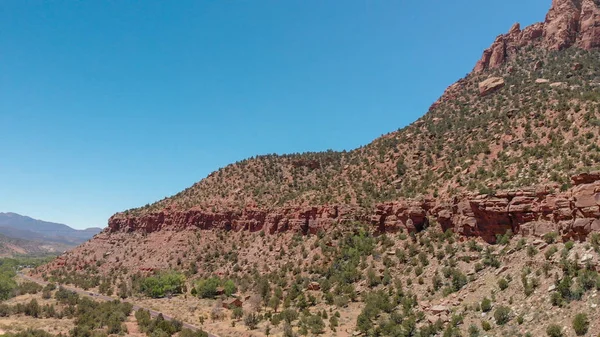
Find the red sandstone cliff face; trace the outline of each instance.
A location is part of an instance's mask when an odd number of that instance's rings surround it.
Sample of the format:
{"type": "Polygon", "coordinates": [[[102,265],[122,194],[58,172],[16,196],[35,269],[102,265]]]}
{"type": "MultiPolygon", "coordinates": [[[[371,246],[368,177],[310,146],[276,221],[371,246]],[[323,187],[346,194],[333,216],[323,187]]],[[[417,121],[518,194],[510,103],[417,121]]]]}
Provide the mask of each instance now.
{"type": "Polygon", "coordinates": [[[521,30],[518,23],[513,26],[508,33],[498,36],[490,48],[486,49],[474,68],[474,72],[478,73],[488,69],[498,68],[518,52],[520,48],[530,45],[540,45],[550,50],[561,50],[572,46],[576,46],[585,49],[600,48],[600,3],[596,0],[553,0],[552,5],[543,23],[536,23],[521,30]]]}
{"type": "Polygon", "coordinates": [[[549,187],[534,188],[499,192],[492,196],[484,195],[467,195],[444,201],[432,200],[405,200],[377,205],[374,209],[368,210],[346,205],[336,205],[271,209],[246,208],[240,211],[214,212],[195,210],[152,213],[141,217],[129,217],[119,214],[109,220],[108,232],[137,231],[148,233],[163,230],[201,229],[264,231],[271,234],[289,231],[314,234],[321,230],[329,230],[337,224],[343,224],[352,221],[370,222],[378,232],[395,232],[402,228],[410,232],[420,231],[432,221],[437,221],[444,230],[450,229],[465,236],[478,236],[489,242],[494,242],[497,234],[503,234],[509,229],[519,234],[540,236],[552,231],[560,233],[564,239],[583,239],[591,232],[600,231],[600,172],[595,172],[573,176],[574,187],[567,191],[559,193],[552,192],[549,187]]]}

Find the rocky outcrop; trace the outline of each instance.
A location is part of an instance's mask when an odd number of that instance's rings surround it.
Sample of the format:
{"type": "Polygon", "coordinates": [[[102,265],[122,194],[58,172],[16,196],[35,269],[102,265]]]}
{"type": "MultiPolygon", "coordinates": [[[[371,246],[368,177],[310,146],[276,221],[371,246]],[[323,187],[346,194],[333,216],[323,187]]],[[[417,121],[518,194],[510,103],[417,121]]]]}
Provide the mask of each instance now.
{"type": "Polygon", "coordinates": [[[498,90],[503,87],[504,87],[505,83],[504,79],[500,77],[491,77],[479,83],[479,92],[482,97],[494,92],[498,90]]]}
{"type": "Polygon", "coordinates": [[[512,26],[508,33],[497,37],[491,47],[484,51],[482,57],[477,63],[474,70],[477,73],[489,68],[496,68],[505,63],[507,59],[515,55],[519,49],[526,45],[533,43],[543,36],[544,24],[538,23],[527,27],[522,31],[518,22],[512,26]]]}
{"type": "Polygon", "coordinates": [[[557,232],[565,239],[584,239],[589,233],[600,230],[600,172],[578,174],[572,178],[574,187],[564,192],[555,192],[551,186],[497,192],[493,195],[474,194],[457,197],[447,201],[429,199],[415,200],[403,200],[376,205],[372,210],[346,205],[332,205],[313,207],[276,208],[268,210],[251,207],[238,211],[215,212],[203,210],[165,211],[138,216],[121,213],[110,218],[107,232],[137,231],[146,233],[165,230],[183,230],[187,229],[239,231],[262,231],[272,234],[289,231],[314,234],[322,230],[327,232],[337,225],[357,221],[371,224],[376,232],[395,232],[401,229],[410,232],[419,232],[434,221],[440,224],[443,230],[450,229],[464,236],[478,236],[489,242],[494,242],[497,234],[504,234],[507,230],[525,235],[541,236],[549,232],[557,232]]]}
{"type": "Polygon", "coordinates": [[[409,231],[414,232],[423,229],[427,222],[426,211],[426,203],[417,201],[402,201],[378,205],[372,214],[355,206],[343,205],[332,205],[313,207],[299,207],[279,208],[268,210],[251,207],[238,211],[215,212],[202,210],[170,211],[169,210],[137,216],[128,216],[122,213],[110,218],[107,230],[111,232],[124,231],[128,232],[139,231],[147,233],[164,230],[182,230],[192,228],[207,230],[262,231],[272,234],[289,231],[300,232],[306,234],[315,234],[321,230],[328,230],[336,224],[341,224],[356,221],[371,223],[376,225],[376,229],[382,232],[390,232],[403,228],[409,231]]]}
{"type": "Polygon", "coordinates": [[[585,49],[600,48],[600,3],[596,0],[589,0],[587,1],[583,1],[579,20],[579,33],[580,37],[578,42],[578,46],[585,49]]]}
{"type": "Polygon", "coordinates": [[[595,171],[587,173],[583,173],[576,175],[572,177],[573,183],[576,185],[589,184],[594,182],[600,180],[600,171],[595,171]]]}
{"type": "MultiPolygon", "coordinates": [[[[457,232],[467,236],[480,236],[488,242],[493,242],[497,234],[503,234],[509,229],[514,233],[529,235],[541,236],[549,232],[559,232],[564,238],[584,239],[590,232],[600,230],[599,222],[600,216],[600,180],[576,186],[569,191],[558,193],[551,192],[549,188],[499,192],[492,196],[478,195],[460,200],[452,204],[439,207],[436,213],[443,228],[450,228],[457,232]]],[[[579,175],[572,180],[580,181],[579,175]]]]}
{"type": "Polygon", "coordinates": [[[553,0],[552,5],[543,23],[536,23],[521,30],[518,23],[513,26],[508,33],[498,36],[490,48],[486,49],[474,68],[474,72],[478,73],[488,69],[498,68],[515,55],[519,49],[529,45],[537,45],[550,50],[561,50],[573,46],[585,49],[600,48],[600,4],[595,0],[553,0]]]}

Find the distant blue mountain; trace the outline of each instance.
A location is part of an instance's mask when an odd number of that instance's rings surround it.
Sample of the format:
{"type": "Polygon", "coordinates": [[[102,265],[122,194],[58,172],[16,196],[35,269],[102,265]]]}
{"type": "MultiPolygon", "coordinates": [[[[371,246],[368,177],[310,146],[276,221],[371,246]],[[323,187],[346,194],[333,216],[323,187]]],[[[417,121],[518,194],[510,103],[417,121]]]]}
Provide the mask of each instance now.
{"type": "Polygon", "coordinates": [[[46,242],[53,242],[74,245],[82,244],[103,230],[100,228],[90,228],[82,230],[74,229],[64,224],[55,223],[34,219],[30,217],[14,213],[0,213],[0,233],[13,238],[46,242]]]}

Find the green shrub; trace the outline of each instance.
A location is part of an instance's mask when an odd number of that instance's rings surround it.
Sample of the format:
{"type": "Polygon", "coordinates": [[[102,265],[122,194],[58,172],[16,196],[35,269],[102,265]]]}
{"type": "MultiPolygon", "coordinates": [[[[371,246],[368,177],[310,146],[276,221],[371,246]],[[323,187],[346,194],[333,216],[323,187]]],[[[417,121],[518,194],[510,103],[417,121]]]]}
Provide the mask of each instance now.
{"type": "Polygon", "coordinates": [[[557,292],[553,292],[551,295],[550,301],[553,306],[560,306],[563,304],[563,300],[561,294],[557,292]]]}
{"type": "Polygon", "coordinates": [[[454,292],[458,291],[464,286],[468,283],[468,281],[466,277],[460,270],[456,269],[452,269],[451,273],[452,279],[451,281],[452,287],[451,287],[454,292]]]}
{"type": "Polygon", "coordinates": [[[504,235],[497,234],[496,237],[496,243],[502,245],[507,245],[510,241],[513,235],[512,230],[508,229],[504,235]]]}
{"type": "Polygon", "coordinates": [[[479,337],[480,333],[480,332],[479,328],[475,325],[471,324],[473,325],[470,325],[468,330],[469,334],[469,337],[479,337]]]}
{"type": "Polygon", "coordinates": [[[281,317],[289,324],[296,320],[298,317],[298,313],[296,310],[292,309],[286,309],[281,312],[281,317]]]}
{"type": "Polygon", "coordinates": [[[0,274],[0,300],[6,300],[13,296],[13,293],[17,286],[16,282],[14,281],[12,277],[2,274],[0,274]]]}
{"type": "Polygon", "coordinates": [[[520,325],[524,323],[524,319],[523,315],[519,315],[517,318],[517,323],[520,325]]]}
{"type": "Polygon", "coordinates": [[[316,335],[324,333],[325,324],[322,319],[319,315],[309,315],[311,316],[306,317],[304,321],[305,324],[309,330],[312,334],[316,335]]]}
{"type": "Polygon", "coordinates": [[[491,324],[486,320],[482,320],[481,323],[482,328],[484,331],[488,331],[492,329],[491,324]]]}
{"type": "Polygon", "coordinates": [[[549,244],[556,242],[556,238],[558,237],[558,233],[556,232],[550,232],[543,235],[543,239],[549,244]]]}
{"type": "Polygon", "coordinates": [[[225,295],[230,296],[237,292],[237,288],[235,284],[232,280],[225,280],[227,281],[223,282],[223,286],[225,295]]]}
{"type": "Polygon", "coordinates": [[[510,320],[511,310],[509,307],[503,306],[499,306],[494,312],[494,317],[496,321],[496,324],[500,325],[504,325],[505,324],[510,320]]]}
{"type": "Polygon", "coordinates": [[[484,312],[489,312],[491,309],[492,307],[490,298],[484,297],[481,303],[481,310],[484,312]]]}
{"type": "Polygon", "coordinates": [[[178,336],[181,337],[208,337],[208,333],[202,330],[197,331],[193,331],[189,329],[185,328],[187,329],[182,329],[178,336]]]}
{"type": "Polygon", "coordinates": [[[574,242],[571,240],[565,243],[565,247],[564,248],[568,251],[570,251],[574,246],[574,242]]]}
{"type": "Polygon", "coordinates": [[[572,323],[573,327],[573,328],[576,334],[576,335],[581,336],[586,334],[588,330],[589,326],[589,321],[587,315],[584,313],[580,313],[575,316],[572,323]]]}
{"type": "Polygon", "coordinates": [[[216,297],[218,293],[218,288],[222,287],[223,293],[228,296],[230,296],[237,292],[237,288],[235,284],[232,280],[223,280],[218,277],[210,277],[212,278],[198,280],[192,290],[192,295],[195,295],[201,298],[207,298],[212,299],[216,297]]]}
{"type": "Polygon", "coordinates": [[[35,294],[42,290],[42,286],[34,282],[23,282],[18,286],[18,290],[19,294],[35,294]]]}
{"type": "Polygon", "coordinates": [[[212,278],[204,279],[198,281],[194,289],[198,297],[203,298],[208,298],[213,299],[217,294],[217,289],[220,285],[220,279],[215,277],[212,278]]]}
{"type": "Polygon", "coordinates": [[[232,318],[237,320],[238,319],[242,318],[244,313],[243,312],[242,308],[237,306],[232,309],[232,318]]]}
{"type": "Polygon", "coordinates": [[[552,324],[548,326],[546,330],[546,334],[550,337],[562,337],[563,335],[562,330],[560,326],[555,324],[552,324]]]}
{"type": "Polygon", "coordinates": [[[538,252],[537,248],[531,245],[527,246],[527,255],[530,257],[534,257],[538,252]]]}
{"type": "Polygon", "coordinates": [[[558,249],[555,245],[551,246],[545,251],[544,255],[547,261],[548,260],[558,251],[558,249]]]}
{"type": "Polygon", "coordinates": [[[500,290],[504,290],[509,287],[509,282],[504,278],[502,278],[497,281],[499,282],[497,282],[500,289],[500,290]]]}
{"type": "Polygon", "coordinates": [[[251,330],[257,329],[256,328],[257,326],[260,321],[260,316],[254,313],[247,313],[245,317],[244,318],[244,324],[251,330]]]}
{"type": "Polygon", "coordinates": [[[145,278],[141,282],[140,287],[140,291],[152,298],[161,298],[165,296],[182,293],[185,280],[183,274],[174,272],[164,272],[157,275],[145,278]]]}

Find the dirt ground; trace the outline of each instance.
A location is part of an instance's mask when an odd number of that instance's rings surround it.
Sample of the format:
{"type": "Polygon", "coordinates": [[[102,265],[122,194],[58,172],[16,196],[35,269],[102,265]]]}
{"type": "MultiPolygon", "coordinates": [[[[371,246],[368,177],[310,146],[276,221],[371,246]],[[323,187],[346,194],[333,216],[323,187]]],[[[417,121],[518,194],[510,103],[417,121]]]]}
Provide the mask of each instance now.
{"type": "Polygon", "coordinates": [[[54,334],[62,333],[67,334],[75,326],[72,319],[37,318],[35,318],[23,315],[16,315],[18,316],[4,317],[0,317],[0,332],[3,333],[24,331],[29,328],[34,329],[39,329],[54,334]]]}
{"type": "MultiPolygon", "coordinates": [[[[270,325],[270,335],[277,336],[282,335],[283,331],[283,323],[278,326],[273,326],[266,322],[261,322],[255,330],[249,331],[244,324],[243,319],[235,320],[231,318],[232,311],[224,308],[220,309],[223,319],[215,320],[210,319],[211,313],[216,304],[221,303],[217,300],[213,300],[199,299],[189,295],[185,296],[181,295],[167,299],[151,299],[145,298],[139,299],[135,299],[134,302],[151,309],[163,312],[175,318],[200,327],[209,332],[222,337],[255,336],[265,336],[264,332],[267,326],[270,325]],[[204,317],[205,321],[202,325],[199,317],[204,317]]],[[[325,310],[332,313],[339,311],[341,315],[338,330],[334,333],[328,329],[320,336],[334,336],[345,337],[352,336],[355,327],[356,319],[362,308],[362,303],[351,303],[345,308],[338,308],[331,306],[320,304],[314,309],[325,310]]],[[[252,305],[246,301],[243,307],[244,311],[252,311],[252,305]]]]}

